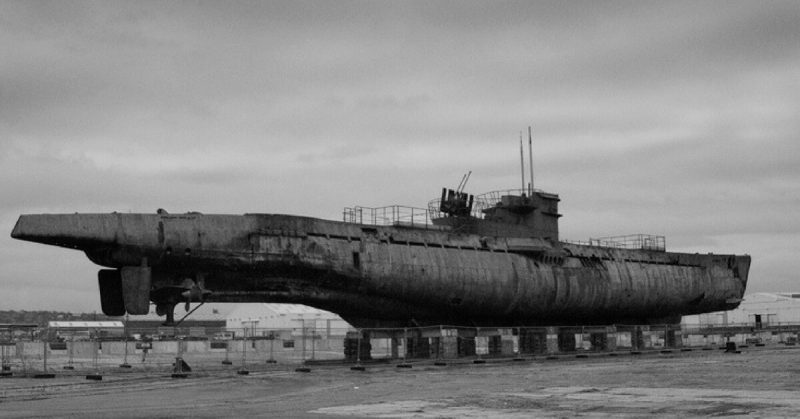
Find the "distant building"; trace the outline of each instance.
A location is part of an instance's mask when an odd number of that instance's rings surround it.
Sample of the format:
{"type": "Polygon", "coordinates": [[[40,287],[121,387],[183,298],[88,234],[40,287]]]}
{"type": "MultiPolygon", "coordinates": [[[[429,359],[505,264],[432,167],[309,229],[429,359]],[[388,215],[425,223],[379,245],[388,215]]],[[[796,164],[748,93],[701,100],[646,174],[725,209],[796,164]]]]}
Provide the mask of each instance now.
{"type": "Polygon", "coordinates": [[[34,323],[0,323],[0,344],[12,342],[15,340],[24,339],[33,340],[38,334],[39,325],[34,323]]]}
{"type": "Polygon", "coordinates": [[[48,324],[48,333],[50,338],[69,340],[89,340],[95,338],[116,338],[124,336],[124,324],[120,321],[50,321],[48,324]]]}
{"type": "Polygon", "coordinates": [[[791,324],[800,325],[800,293],[755,293],[745,295],[739,307],[733,310],[688,316],[683,317],[682,324],[687,327],[722,326],[748,326],[756,328],[791,324]]]}
{"type": "Polygon", "coordinates": [[[324,337],[345,335],[348,330],[352,330],[351,326],[336,314],[302,305],[269,303],[252,303],[248,304],[238,304],[234,310],[226,318],[226,328],[237,333],[245,333],[249,336],[266,336],[275,331],[287,332],[291,331],[295,334],[302,334],[303,329],[308,334],[316,334],[324,337]]]}
{"type": "Polygon", "coordinates": [[[175,322],[180,322],[176,327],[163,325],[165,317],[157,315],[154,304],[150,309],[150,313],[143,316],[131,316],[121,319],[126,322],[126,329],[129,336],[158,336],[165,337],[178,336],[209,337],[225,329],[226,316],[235,306],[235,304],[215,303],[208,303],[204,304],[192,303],[187,313],[184,304],[178,304],[175,308],[175,322]]]}

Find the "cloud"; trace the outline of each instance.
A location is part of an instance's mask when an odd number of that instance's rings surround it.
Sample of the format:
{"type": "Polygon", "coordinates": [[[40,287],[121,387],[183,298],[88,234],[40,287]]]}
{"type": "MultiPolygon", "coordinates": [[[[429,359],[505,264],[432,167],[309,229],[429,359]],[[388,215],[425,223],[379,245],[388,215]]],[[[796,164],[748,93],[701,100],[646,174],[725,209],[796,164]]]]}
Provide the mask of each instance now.
{"type": "MultiPolygon", "coordinates": [[[[130,211],[277,212],[340,219],[342,206],[403,204],[423,207],[445,186],[455,186],[465,172],[473,171],[468,190],[476,193],[518,186],[518,132],[533,125],[536,187],[561,194],[562,236],[574,239],[639,232],[665,233],[676,248],[750,252],[776,268],[754,272],[759,289],[783,290],[793,276],[790,257],[769,240],[788,244],[800,230],[795,214],[800,190],[797,160],[800,105],[800,11],[794,2],[482,2],[179,2],[175,3],[35,2],[6,1],[0,5],[0,219],[10,229],[19,212],[130,211]]],[[[0,238],[0,287],[13,288],[20,298],[41,293],[23,289],[54,287],[59,268],[75,278],[95,275],[80,253],[58,260],[61,250],[26,244],[0,238]]],[[[79,287],[89,294],[93,278],[79,287]]]]}

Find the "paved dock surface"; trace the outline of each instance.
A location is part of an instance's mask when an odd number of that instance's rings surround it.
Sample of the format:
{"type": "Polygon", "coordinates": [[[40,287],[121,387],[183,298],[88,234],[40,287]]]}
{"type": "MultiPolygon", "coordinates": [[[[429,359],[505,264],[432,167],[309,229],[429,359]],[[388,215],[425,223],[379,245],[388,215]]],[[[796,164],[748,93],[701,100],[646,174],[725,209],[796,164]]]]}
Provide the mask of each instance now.
{"type": "Polygon", "coordinates": [[[587,359],[565,354],[556,360],[494,361],[476,365],[467,360],[436,367],[431,360],[412,363],[412,368],[396,368],[396,364],[366,365],[365,371],[351,371],[348,365],[312,365],[309,372],[295,372],[296,365],[274,365],[254,366],[248,375],[238,375],[235,368],[192,374],[182,379],[171,378],[170,372],[104,370],[102,381],[86,380],[84,376],[59,373],[55,379],[37,379],[18,376],[0,379],[0,417],[98,417],[109,418],[208,417],[293,417],[326,418],[346,417],[381,418],[495,417],[504,418],[550,417],[800,417],[800,348],[768,347],[744,350],[739,355],[718,350],[611,356],[591,354],[587,359]]]}

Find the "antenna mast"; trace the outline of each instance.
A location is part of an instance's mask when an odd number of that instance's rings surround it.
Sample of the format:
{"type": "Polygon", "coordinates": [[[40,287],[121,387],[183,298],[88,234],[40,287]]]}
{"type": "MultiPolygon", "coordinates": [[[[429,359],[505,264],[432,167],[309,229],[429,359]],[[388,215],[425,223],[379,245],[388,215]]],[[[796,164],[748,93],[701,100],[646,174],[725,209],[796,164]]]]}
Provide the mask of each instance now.
{"type": "Polygon", "coordinates": [[[471,174],[471,170],[470,170],[467,175],[466,173],[463,178],[456,191],[457,192],[462,193],[465,188],[471,174]]]}
{"type": "Polygon", "coordinates": [[[466,177],[467,179],[467,174],[464,174],[457,188],[456,187],[456,192],[458,192],[461,190],[462,186],[465,182],[466,177]]]}
{"type": "Polygon", "coordinates": [[[530,187],[529,196],[533,196],[534,184],[534,172],[532,156],[532,131],[531,126],[528,127],[529,139],[529,153],[530,175],[530,187]]]}

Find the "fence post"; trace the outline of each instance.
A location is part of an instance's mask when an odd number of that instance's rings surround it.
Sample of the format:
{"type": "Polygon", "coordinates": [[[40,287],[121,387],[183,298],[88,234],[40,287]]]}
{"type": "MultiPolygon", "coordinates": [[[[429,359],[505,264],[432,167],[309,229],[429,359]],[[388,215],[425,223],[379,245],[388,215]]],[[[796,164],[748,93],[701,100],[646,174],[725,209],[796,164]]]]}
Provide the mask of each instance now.
{"type": "Polygon", "coordinates": [[[302,357],[301,362],[302,366],[295,369],[295,372],[300,372],[307,373],[311,371],[308,367],[304,366],[305,364],[306,342],[306,333],[305,320],[302,320],[301,335],[302,333],[302,350],[301,354],[302,357]]]}
{"type": "Polygon", "coordinates": [[[229,358],[230,347],[231,345],[234,341],[232,338],[231,340],[227,340],[223,343],[225,343],[225,357],[223,361],[221,363],[224,365],[232,365],[232,363],[229,358]]]}
{"type": "MultiPolygon", "coordinates": [[[[485,359],[482,358],[482,354],[478,351],[478,347],[477,343],[480,336],[480,327],[476,327],[475,330],[475,336],[474,340],[476,349],[476,354],[477,358],[473,360],[473,363],[478,364],[482,364],[486,362],[485,359]]],[[[486,347],[487,353],[489,349],[488,346],[488,341],[487,343],[487,349],[486,347]]],[[[482,338],[481,341],[483,340],[482,338]]]]}
{"type": "Polygon", "coordinates": [[[98,360],[100,347],[98,339],[98,334],[95,330],[95,334],[92,339],[93,345],[92,344],[93,352],[93,368],[94,372],[86,375],[86,380],[94,380],[98,381],[102,380],[102,376],[99,371],[98,364],[98,360]]]}
{"type": "Polygon", "coordinates": [[[8,354],[6,348],[6,343],[11,342],[2,341],[4,342],[0,342],[0,350],[2,350],[2,356],[0,359],[0,377],[8,377],[12,376],[12,372],[10,370],[10,366],[8,360],[8,354]]]}
{"type": "Polygon", "coordinates": [[[42,371],[43,373],[47,373],[47,355],[48,349],[47,342],[44,338],[42,341],[43,347],[43,367],[42,371]]]}
{"type": "Polygon", "coordinates": [[[356,361],[357,365],[360,364],[361,359],[360,358],[361,338],[361,330],[359,329],[357,329],[357,334],[358,332],[357,339],[357,357],[356,361]]]}
{"type": "Polygon", "coordinates": [[[63,369],[68,370],[74,370],[74,342],[73,337],[70,337],[70,339],[66,341],[68,352],[68,363],[67,365],[63,367],[63,369]]]}
{"type": "Polygon", "coordinates": [[[409,350],[409,344],[407,334],[407,328],[404,328],[404,333],[403,350],[404,348],[403,359],[404,363],[407,362],[407,358],[409,350]]]}
{"type": "Polygon", "coordinates": [[[396,367],[399,368],[409,368],[413,367],[411,365],[407,363],[407,356],[409,348],[408,349],[409,344],[407,334],[407,328],[404,328],[403,331],[404,332],[403,345],[404,352],[403,353],[403,362],[397,365],[396,367]]]}
{"type": "Polygon", "coordinates": [[[445,349],[445,341],[446,339],[444,330],[442,325],[439,326],[439,336],[436,341],[438,342],[436,352],[437,350],[437,357],[434,363],[435,366],[445,366],[448,364],[444,361],[445,355],[444,353],[445,349]]]}
{"type": "Polygon", "coordinates": [[[243,334],[242,347],[243,348],[242,353],[242,365],[241,367],[237,372],[238,375],[246,375],[250,374],[246,367],[246,363],[247,341],[247,330],[245,329],[243,334]]]}
{"type": "Polygon", "coordinates": [[[356,364],[350,369],[353,370],[360,371],[364,371],[365,369],[361,364],[361,345],[362,331],[361,329],[357,329],[357,339],[356,364]]]}
{"type": "Polygon", "coordinates": [[[315,350],[316,330],[316,319],[314,322],[314,327],[312,330],[311,341],[311,360],[313,361],[315,358],[315,350]]]}
{"type": "Polygon", "coordinates": [[[127,330],[126,328],[126,332],[123,344],[124,344],[124,358],[123,363],[118,366],[121,368],[131,368],[131,365],[127,362],[128,356],[128,341],[127,330]]]}
{"type": "MultiPolygon", "coordinates": [[[[514,355],[513,361],[524,361],[525,359],[522,355],[521,347],[522,343],[521,328],[517,326],[516,331],[516,349],[511,348],[514,355]]],[[[512,330],[512,346],[514,341],[513,336],[514,336],[513,329],[512,330]]]]}
{"type": "Polygon", "coordinates": [[[301,354],[302,358],[301,360],[303,364],[305,362],[306,344],[306,334],[305,321],[303,320],[301,329],[302,349],[301,354]]]}
{"type": "Polygon", "coordinates": [[[43,338],[40,333],[39,339],[40,337],[43,347],[43,363],[42,372],[34,375],[34,378],[55,378],[55,374],[48,373],[47,368],[47,358],[48,344],[47,333],[45,333],[43,338]]]}
{"type": "Polygon", "coordinates": [[[270,363],[277,363],[277,362],[274,358],[273,354],[274,348],[274,342],[276,337],[275,335],[275,331],[270,331],[269,335],[270,339],[270,352],[269,359],[265,362],[270,363]]]}

